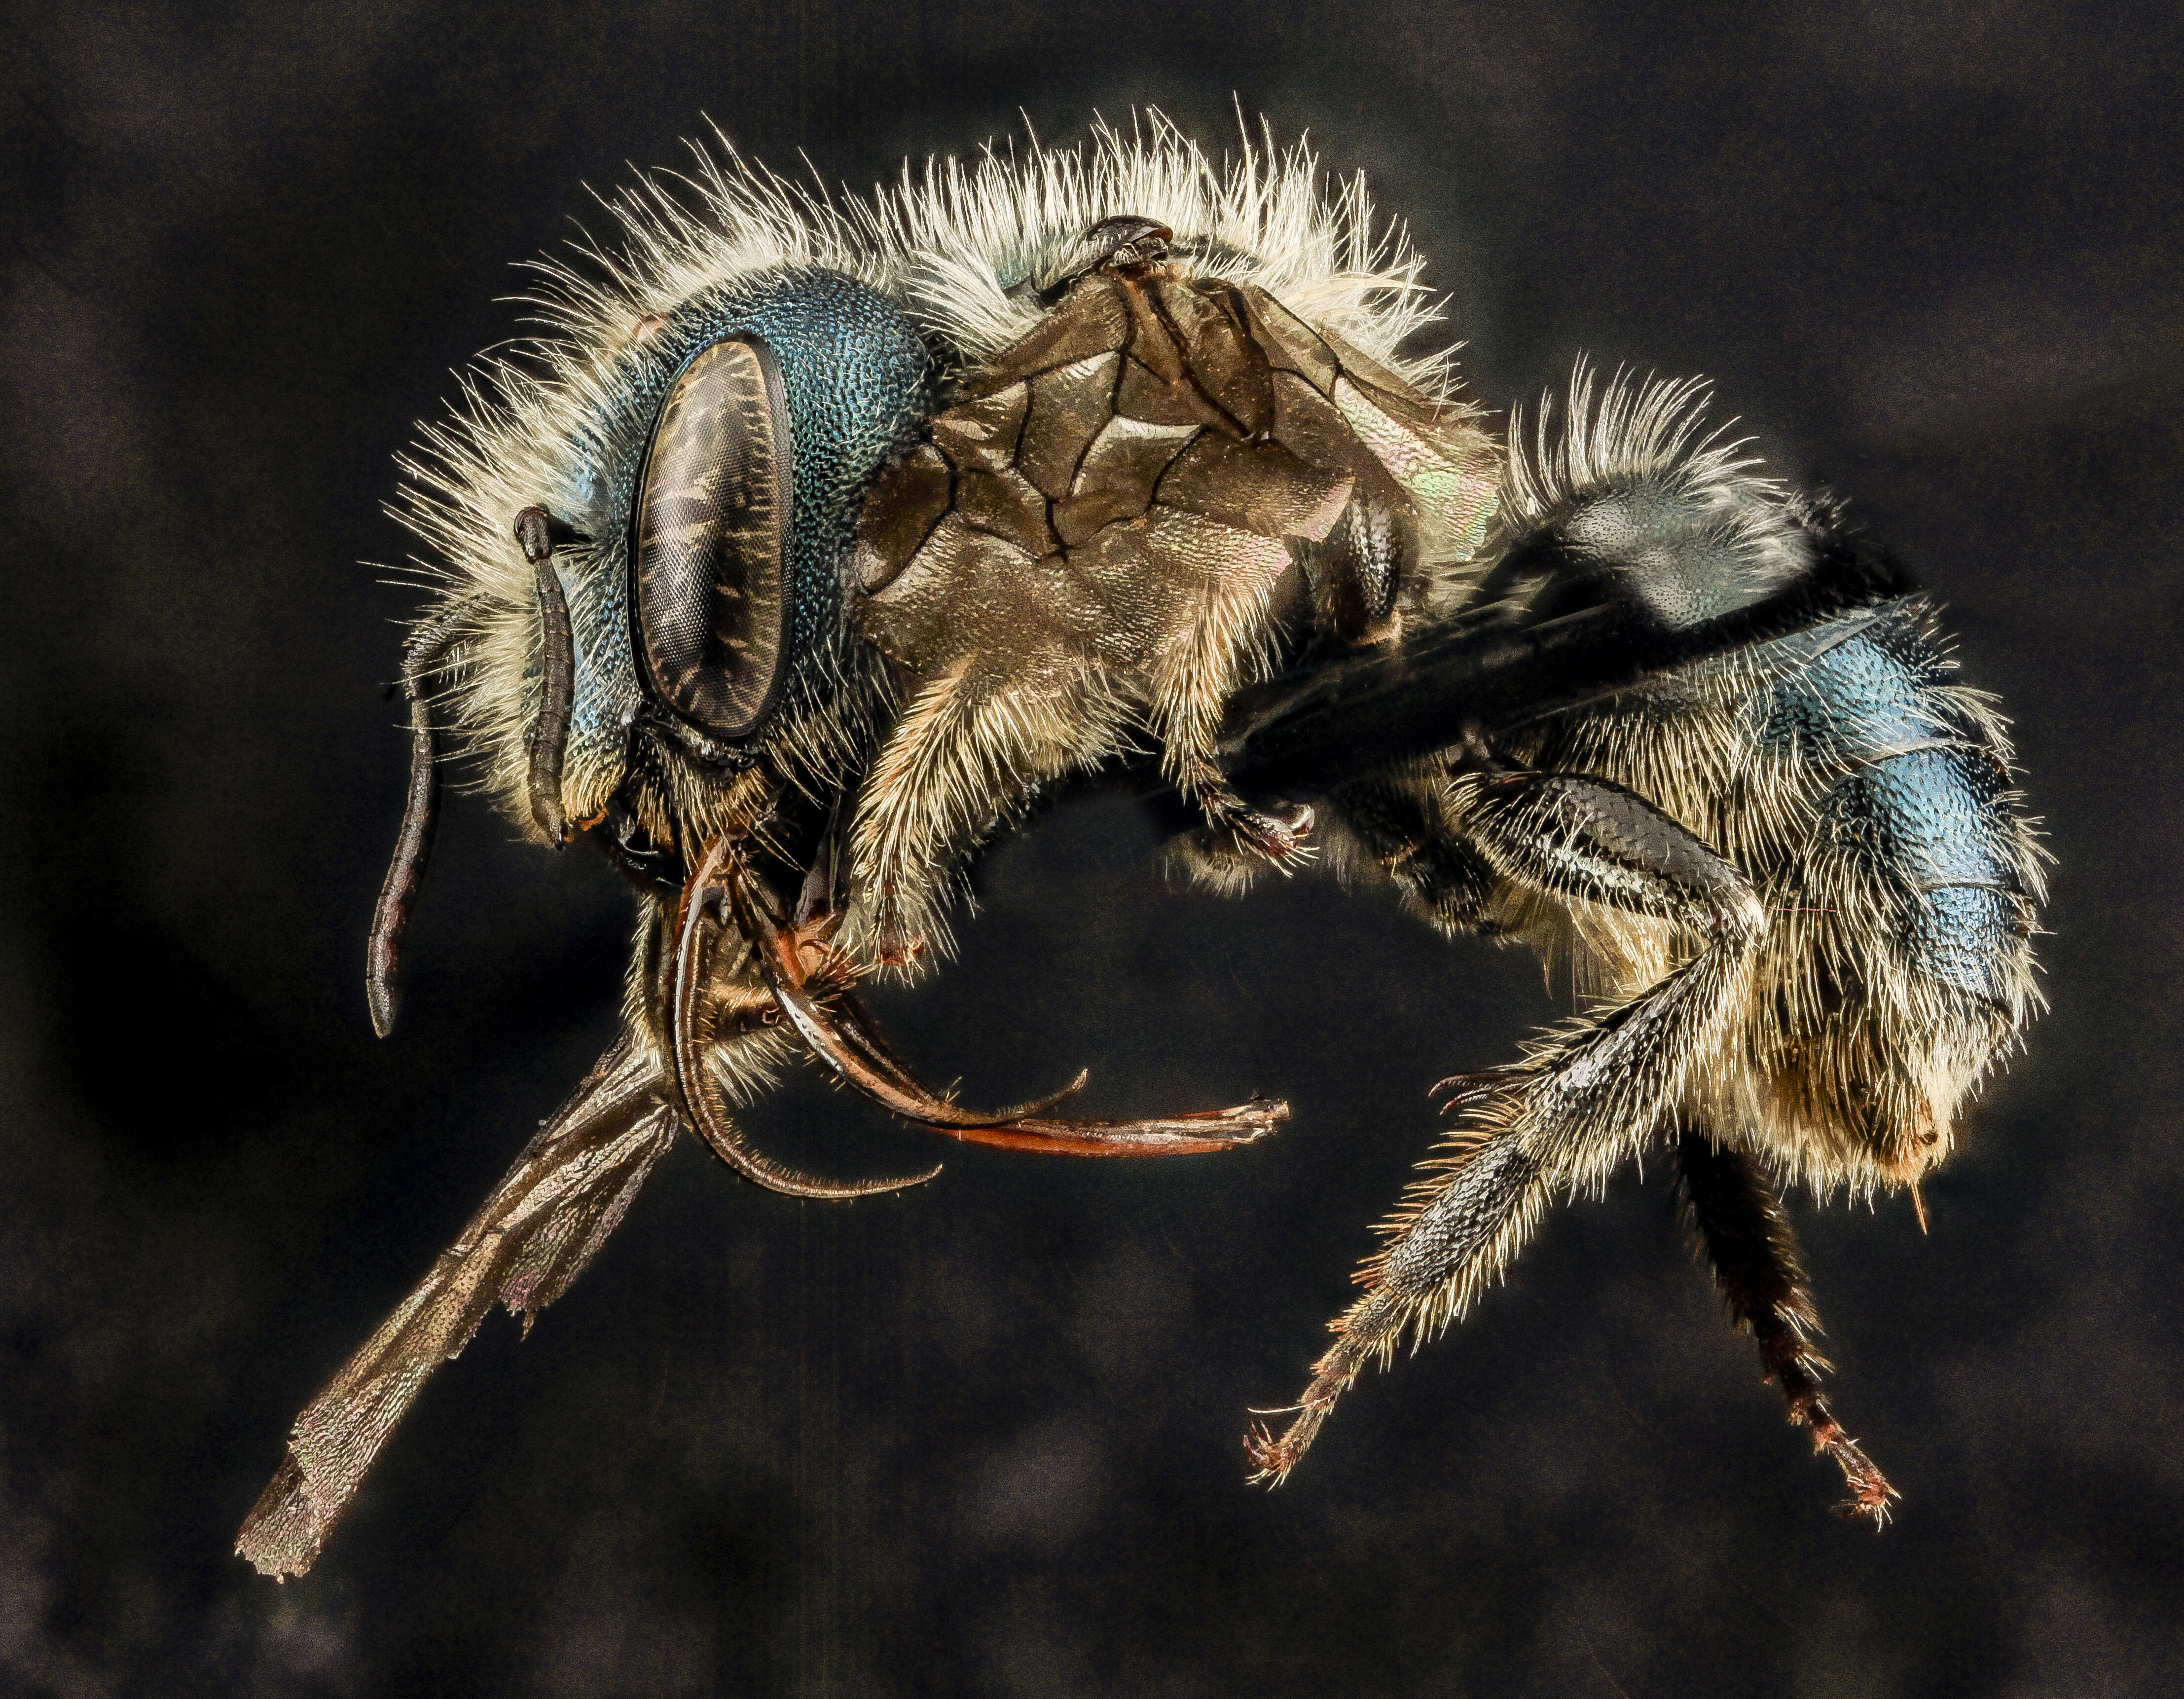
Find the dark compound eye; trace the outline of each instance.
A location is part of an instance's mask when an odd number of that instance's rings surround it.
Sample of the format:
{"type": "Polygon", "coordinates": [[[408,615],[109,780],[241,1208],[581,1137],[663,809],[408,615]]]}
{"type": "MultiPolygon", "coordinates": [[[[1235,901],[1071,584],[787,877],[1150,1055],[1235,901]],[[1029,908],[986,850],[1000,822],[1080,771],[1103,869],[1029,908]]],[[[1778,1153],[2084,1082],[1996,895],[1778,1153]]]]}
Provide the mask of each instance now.
{"type": "Polygon", "coordinates": [[[660,412],[632,517],[632,599],[644,674],[655,699],[701,731],[727,741],[748,738],[766,721],[789,669],[789,588],[786,553],[793,497],[788,417],[780,370],[770,348],[753,337],[716,343],[699,354],[680,376],[660,412]]]}

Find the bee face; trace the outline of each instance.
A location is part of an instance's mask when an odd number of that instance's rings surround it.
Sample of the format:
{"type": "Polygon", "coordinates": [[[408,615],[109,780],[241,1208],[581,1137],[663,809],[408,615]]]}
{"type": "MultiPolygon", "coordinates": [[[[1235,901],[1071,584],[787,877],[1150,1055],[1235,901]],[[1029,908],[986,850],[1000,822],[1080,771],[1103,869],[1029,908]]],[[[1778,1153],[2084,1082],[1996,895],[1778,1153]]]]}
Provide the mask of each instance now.
{"type": "Polygon", "coordinates": [[[925,409],[931,367],[924,346],[900,308],[854,276],[806,263],[718,283],[657,313],[632,314],[631,302],[584,296],[586,340],[542,343],[532,363],[488,365],[454,421],[426,432],[432,459],[412,462],[406,518],[447,558],[446,639],[434,694],[511,816],[531,826],[532,755],[552,666],[538,580],[506,521],[524,509],[549,515],[560,540],[549,568],[568,610],[571,682],[558,799],[567,819],[596,818],[619,798],[638,752],[646,770],[629,802],[671,838],[671,794],[706,789],[703,771],[733,772],[757,744],[823,723],[843,665],[839,569],[862,488],[925,409]]]}
{"type": "Polygon", "coordinates": [[[574,554],[561,577],[571,611],[577,681],[563,790],[571,815],[597,814],[623,784],[633,723],[651,727],[662,744],[732,767],[787,721],[822,714],[842,682],[841,565],[865,485],[923,412],[930,378],[928,355],[904,313],[871,287],[838,272],[809,268],[682,305],[632,342],[574,441],[586,454],[570,528],[603,542],[574,554]]]}

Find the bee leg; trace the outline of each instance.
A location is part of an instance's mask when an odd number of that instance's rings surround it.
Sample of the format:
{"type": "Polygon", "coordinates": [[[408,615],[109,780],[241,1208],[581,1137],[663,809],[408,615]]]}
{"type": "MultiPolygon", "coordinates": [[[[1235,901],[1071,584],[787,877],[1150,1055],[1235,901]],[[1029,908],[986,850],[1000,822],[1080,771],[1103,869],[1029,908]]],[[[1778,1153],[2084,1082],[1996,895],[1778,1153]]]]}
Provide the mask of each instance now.
{"type": "MultiPolygon", "coordinates": [[[[1047,657],[1006,673],[972,664],[924,686],[900,715],[863,788],[850,836],[856,886],[870,898],[874,952],[883,966],[908,967],[946,936],[941,906],[961,857],[1019,810],[1037,788],[1074,771],[1089,770],[1128,745],[1135,710],[1095,670],[1075,660],[1047,657]]],[[[1298,805],[1260,811],[1245,805],[1206,754],[1218,724],[1218,699],[1178,685],[1185,708],[1155,708],[1172,754],[1167,777],[1200,810],[1225,848],[1288,864],[1305,856],[1312,811],[1298,805]]]]}
{"type": "Polygon", "coordinates": [[[1201,854],[1217,862],[1228,857],[1257,858],[1289,869],[1310,861],[1313,810],[1295,802],[1256,808],[1245,800],[1217,764],[1217,753],[1228,701],[1241,682],[1254,674],[1255,649],[1272,635],[1266,586],[1246,574],[1210,588],[1195,620],[1161,655],[1153,668],[1150,718],[1163,745],[1162,772],[1186,802],[1195,806],[1206,822],[1197,846],[1201,854]]]}
{"type": "Polygon", "coordinates": [[[1091,768],[1123,747],[1128,736],[1129,710],[1081,665],[1042,664],[1016,677],[967,667],[926,685],[901,714],[862,791],[851,837],[856,886],[871,898],[876,954],[883,966],[906,966],[925,954],[932,939],[947,946],[942,905],[960,858],[1019,809],[1037,788],[1074,770],[1091,768]]]}
{"type": "MultiPolygon", "coordinates": [[[[1044,1113],[1082,1089],[1089,1076],[1082,1072],[1064,1089],[1043,1099],[996,1111],[975,1111],[936,1094],[921,1083],[889,1047],[850,987],[855,977],[847,958],[810,929],[785,922],[762,882],[751,877],[733,844],[724,838],[705,859],[706,877],[716,875],[780,1013],[816,1057],[847,1084],[904,1119],[962,1141],[1044,1153],[1089,1156],[1147,1156],[1211,1153],[1254,1143],[1269,1135],[1288,1112],[1287,1104],[1258,1098],[1235,1108],[1134,1121],[1059,1120],[1044,1113]]],[[[713,893],[703,883],[697,888],[699,902],[713,893]]]]}
{"type": "Polygon", "coordinates": [[[1195,854],[1217,867],[1236,861],[1264,861],[1288,871],[1306,864],[1313,858],[1309,838],[1317,820],[1310,805],[1282,801],[1258,807],[1247,804],[1210,759],[1191,751],[1171,760],[1171,777],[1178,793],[1198,811],[1203,822],[1194,835],[1195,854]]]}
{"type": "Polygon", "coordinates": [[[1501,931],[1490,912],[1499,876],[1458,827],[1452,816],[1445,776],[1437,763],[1410,772],[1379,775],[1346,784],[1334,793],[1333,813],[1358,850],[1396,888],[1407,909],[1447,936],[1501,931]]]}
{"type": "Polygon", "coordinates": [[[1368,1292],[1334,1325],[1337,1340],[1313,1365],[1313,1376],[1279,1438],[1264,1423],[1253,1423],[1244,1441],[1255,1481],[1279,1485],[1307,1451],[1339,1398],[1376,1356],[1385,1366],[1406,1325],[1424,1333],[1454,1319],[1523,1248],[1547,1200],[1550,1183],[1540,1163],[1524,1150],[1518,1129],[1508,1128],[1482,1142],[1455,1148],[1435,1165],[1453,1170],[1447,1177],[1413,1183],[1400,1233],[1361,1271],[1368,1292]]]}
{"type": "Polygon", "coordinates": [[[1749,1156],[1716,1143],[1698,1128],[1686,1124],[1679,1134],[1677,1159],[1687,1217],[1737,1327],[1750,1329],[1769,1377],[1780,1386],[1792,1423],[1809,1424],[1817,1449],[1830,1455],[1843,1471],[1851,1496],[1836,1508],[1840,1515],[1870,1517],[1876,1527],[1886,1525],[1895,1490],[1839,1423],[1820,1390],[1819,1376],[1830,1368],[1811,1345],[1820,1329],[1790,1222],[1771,1180],[1749,1156]]]}
{"type": "Polygon", "coordinates": [[[1278,1437],[1259,1426],[1245,1440],[1258,1479],[1279,1482],[1304,1454],[1339,1397],[1374,1358],[1385,1362],[1407,1330],[1419,1341],[1460,1316],[1522,1248],[1553,1190],[1601,1184],[1614,1165],[1653,1134],[1681,1094],[1691,1065],[1719,1040],[1767,918],[1748,881],[1693,834],[1628,789],[1584,775],[1500,772],[1459,780],[1448,801],[1484,861],[1502,877],[1553,896],[1581,896],[1629,911],[1673,919],[1707,939],[1706,947],[1636,997],[1547,1037],[1513,1071],[1471,1094],[1465,1122],[1410,1189],[1386,1242],[1360,1273],[1366,1291],[1336,1324],[1337,1341],[1319,1360],[1288,1428],[1278,1437]]]}

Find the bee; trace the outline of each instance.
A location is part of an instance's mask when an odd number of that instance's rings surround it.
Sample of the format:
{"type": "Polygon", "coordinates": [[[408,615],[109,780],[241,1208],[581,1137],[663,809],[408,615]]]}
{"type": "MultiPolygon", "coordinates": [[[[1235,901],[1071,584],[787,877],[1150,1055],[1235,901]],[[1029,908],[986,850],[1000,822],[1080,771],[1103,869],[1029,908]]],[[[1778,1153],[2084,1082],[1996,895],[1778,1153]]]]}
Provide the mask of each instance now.
{"type": "Polygon", "coordinates": [[[1499,435],[1458,393],[1406,236],[1377,221],[1360,180],[1329,186],[1309,151],[1256,138],[1221,168],[1158,118],[1067,148],[948,161],[866,199],[834,200],[704,148],[688,191],[643,181],[612,203],[624,242],[539,270],[546,334],[480,366],[406,468],[403,515],[430,549],[433,593],[403,651],[412,766],[404,826],[371,929],[367,981],[374,1026],[394,1024],[400,945],[431,847],[443,766],[456,758],[537,844],[593,846],[627,877],[639,911],[618,1038],[413,1292],[303,1412],[237,1548],[265,1574],[304,1574],[425,1380],[501,1303],[527,1328],[589,1264],[667,1148],[687,1132],[753,1184],[797,1198],[851,1200],[932,1178],[822,1179],[771,1159],[735,1118],[792,1062],[809,1060],[904,1120],[961,1141],[1089,1157],[1234,1152],[1267,1138],[1288,1114],[1274,1100],[1126,1122],[1061,1113],[1084,1077],[1045,1100],[981,1111],[925,1084],[890,1046],[858,992],[872,975],[914,979],[944,959],[967,860],[1060,787],[1120,769],[1163,796],[1184,875],[1228,892],[1314,861],[1398,898],[1446,935],[1496,935],[1571,965],[1591,1005],[1506,1065],[1440,1082],[1448,1122],[1296,1403],[1245,1440],[1256,1480],[1286,1477],[1362,1369],[1457,1320],[1520,1251],[1545,1210],[1649,1150],[1672,1151],[1694,1237],[1796,1421],[1842,1470],[1850,1514],[1883,1523],[1896,1495],[1823,1394],[1818,1319],[1780,1192],[1911,1190],[1950,1151],[1961,1104],[2039,1005],[2031,951],[2043,867],[1994,704],[1957,682],[1934,610],[1830,500],[1786,490],[1705,421],[1702,386],[1588,373],[1499,435]]]}

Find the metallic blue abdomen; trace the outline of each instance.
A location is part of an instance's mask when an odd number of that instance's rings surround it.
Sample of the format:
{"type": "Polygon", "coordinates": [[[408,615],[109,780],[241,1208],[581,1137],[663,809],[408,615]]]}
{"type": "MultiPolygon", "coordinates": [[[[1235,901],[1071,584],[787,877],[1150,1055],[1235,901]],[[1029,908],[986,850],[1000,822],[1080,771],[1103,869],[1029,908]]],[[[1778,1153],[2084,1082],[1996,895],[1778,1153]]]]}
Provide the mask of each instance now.
{"type": "Polygon", "coordinates": [[[1823,838],[1856,859],[1896,900],[1900,939],[1917,968],[2007,1011],[2013,962],[2027,930],[2030,896],[2019,866],[2016,825],[2003,755],[1980,721],[1947,692],[1950,670],[1910,607],[1900,604],[1818,633],[1819,653],[1771,687],[1762,740],[1771,749],[1840,771],[1820,801],[1817,830],[1823,838]]]}

